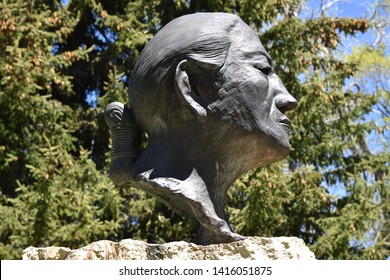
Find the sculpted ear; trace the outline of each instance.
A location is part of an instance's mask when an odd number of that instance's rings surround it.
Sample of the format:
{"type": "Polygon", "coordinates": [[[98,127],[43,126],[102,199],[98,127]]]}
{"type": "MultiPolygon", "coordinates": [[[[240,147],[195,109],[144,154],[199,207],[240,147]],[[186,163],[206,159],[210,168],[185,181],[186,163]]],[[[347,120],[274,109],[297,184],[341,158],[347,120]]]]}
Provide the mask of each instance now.
{"type": "Polygon", "coordinates": [[[177,93],[184,103],[188,105],[194,112],[197,115],[201,117],[206,117],[207,113],[206,109],[199,103],[200,98],[191,87],[190,79],[189,74],[191,70],[191,67],[194,67],[191,63],[186,60],[182,60],[176,67],[175,80],[175,88],[177,93]]]}

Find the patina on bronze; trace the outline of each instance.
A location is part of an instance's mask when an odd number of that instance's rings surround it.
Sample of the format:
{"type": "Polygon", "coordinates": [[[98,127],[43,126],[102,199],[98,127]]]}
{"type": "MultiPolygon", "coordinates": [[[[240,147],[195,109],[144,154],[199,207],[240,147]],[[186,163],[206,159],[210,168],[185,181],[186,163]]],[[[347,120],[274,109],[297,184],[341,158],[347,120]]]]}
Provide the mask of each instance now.
{"type": "Polygon", "coordinates": [[[273,69],[271,58],[264,48],[257,34],[236,15],[221,13],[197,13],[178,18],[169,23],[154,36],[142,52],[132,73],[129,85],[129,102],[131,110],[119,102],[111,103],[107,108],[105,116],[111,130],[113,145],[110,177],[118,185],[131,185],[150,193],[182,215],[196,218],[201,225],[198,235],[198,243],[205,244],[230,242],[245,238],[231,230],[226,220],[224,209],[224,200],[229,186],[241,175],[250,169],[272,163],[285,158],[290,150],[288,135],[291,123],[284,113],[295,108],[298,103],[289,93],[273,69]],[[140,140],[143,131],[149,135],[149,144],[144,151],[140,152],[140,140]]]}

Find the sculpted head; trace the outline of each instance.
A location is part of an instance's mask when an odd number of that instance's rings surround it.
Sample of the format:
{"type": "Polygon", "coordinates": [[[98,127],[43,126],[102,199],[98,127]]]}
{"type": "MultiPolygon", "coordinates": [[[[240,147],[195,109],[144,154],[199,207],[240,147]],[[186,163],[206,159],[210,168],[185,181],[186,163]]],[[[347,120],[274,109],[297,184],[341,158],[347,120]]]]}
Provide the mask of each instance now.
{"type": "Polygon", "coordinates": [[[111,103],[106,109],[105,116],[112,135],[112,149],[110,177],[116,184],[123,185],[128,183],[153,195],[182,215],[195,217],[199,222],[198,242],[205,244],[236,241],[244,238],[229,228],[224,211],[224,203],[227,191],[236,178],[251,168],[273,163],[286,157],[290,149],[288,137],[290,122],[284,113],[296,107],[297,102],[288,92],[272,67],[272,60],[254,31],[237,16],[223,13],[198,13],[177,18],[160,30],[146,46],[139,58],[131,76],[129,87],[129,102],[131,109],[118,102],[111,103]],[[149,143],[146,149],[140,153],[141,129],[149,135],[149,143]]]}
{"type": "Polygon", "coordinates": [[[168,24],[154,36],[145,48],[137,62],[130,81],[129,90],[129,100],[138,123],[151,139],[176,134],[187,127],[193,127],[192,133],[215,134],[217,138],[226,141],[241,141],[247,145],[247,151],[243,151],[254,155],[250,167],[270,163],[284,158],[288,153],[290,148],[288,137],[290,122],[284,113],[296,107],[297,101],[290,95],[273,69],[271,58],[264,48],[256,33],[237,16],[223,13],[198,13],[177,18],[168,24]]]}

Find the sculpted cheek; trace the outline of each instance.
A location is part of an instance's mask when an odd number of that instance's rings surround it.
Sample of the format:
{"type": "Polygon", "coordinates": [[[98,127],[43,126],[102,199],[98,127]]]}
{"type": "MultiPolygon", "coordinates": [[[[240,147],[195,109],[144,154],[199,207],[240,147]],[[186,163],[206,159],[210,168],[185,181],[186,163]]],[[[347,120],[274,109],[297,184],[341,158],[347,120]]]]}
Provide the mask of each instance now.
{"type": "Polygon", "coordinates": [[[245,106],[249,111],[253,111],[257,113],[265,113],[270,111],[270,107],[272,103],[272,100],[270,100],[269,93],[268,80],[264,79],[254,79],[251,81],[247,81],[240,83],[239,87],[239,91],[243,94],[244,98],[243,99],[245,106]]]}
{"type": "Polygon", "coordinates": [[[233,81],[226,84],[219,90],[218,94],[220,97],[220,99],[214,102],[207,107],[208,111],[219,116],[219,118],[223,120],[228,121],[234,122],[237,118],[240,110],[239,109],[241,101],[240,93],[238,91],[238,84],[233,81]]]}
{"type": "MultiPolygon", "coordinates": [[[[246,67],[230,67],[228,70],[223,72],[223,82],[218,92],[219,99],[208,106],[208,111],[218,117],[219,119],[233,123],[243,128],[247,131],[261,130],[265,132],[267,129],[267,121],[269,118],[269,107],[270,103],[267,101],[268,91],[269,89],[268,80],[257,70],[246,67]]],[[[236,66],[238,65],[230,64],[230,66],[236,66]]]]}
{"type": "Polygon", "coordinates": [[[263,107],[263,101],[259,98],[263,95],[259,93],[258,84],[246,81],[242,81],[240,82],[231,82],[225,85],[220,91],[221,98],[208,106],[208,110],[222,120],[235,124],[247,131],[251,131],[261,129],[265,129],[266,125],[260,121],[267,117],[263,114],[267,111],[263,107]]]}

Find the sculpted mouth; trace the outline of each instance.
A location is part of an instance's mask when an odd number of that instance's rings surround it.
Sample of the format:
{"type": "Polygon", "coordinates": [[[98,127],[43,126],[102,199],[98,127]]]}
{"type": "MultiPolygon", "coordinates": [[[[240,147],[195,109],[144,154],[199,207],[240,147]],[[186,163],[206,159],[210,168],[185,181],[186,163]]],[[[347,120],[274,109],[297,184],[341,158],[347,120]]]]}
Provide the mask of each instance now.
{"type": "Polygon", "coordinates": [[[282,125],[288,127],[286,128],[290,128],[291,124],[291,122],[288,118],[284,118],[282,119],[278,122],[282,125]]]}

